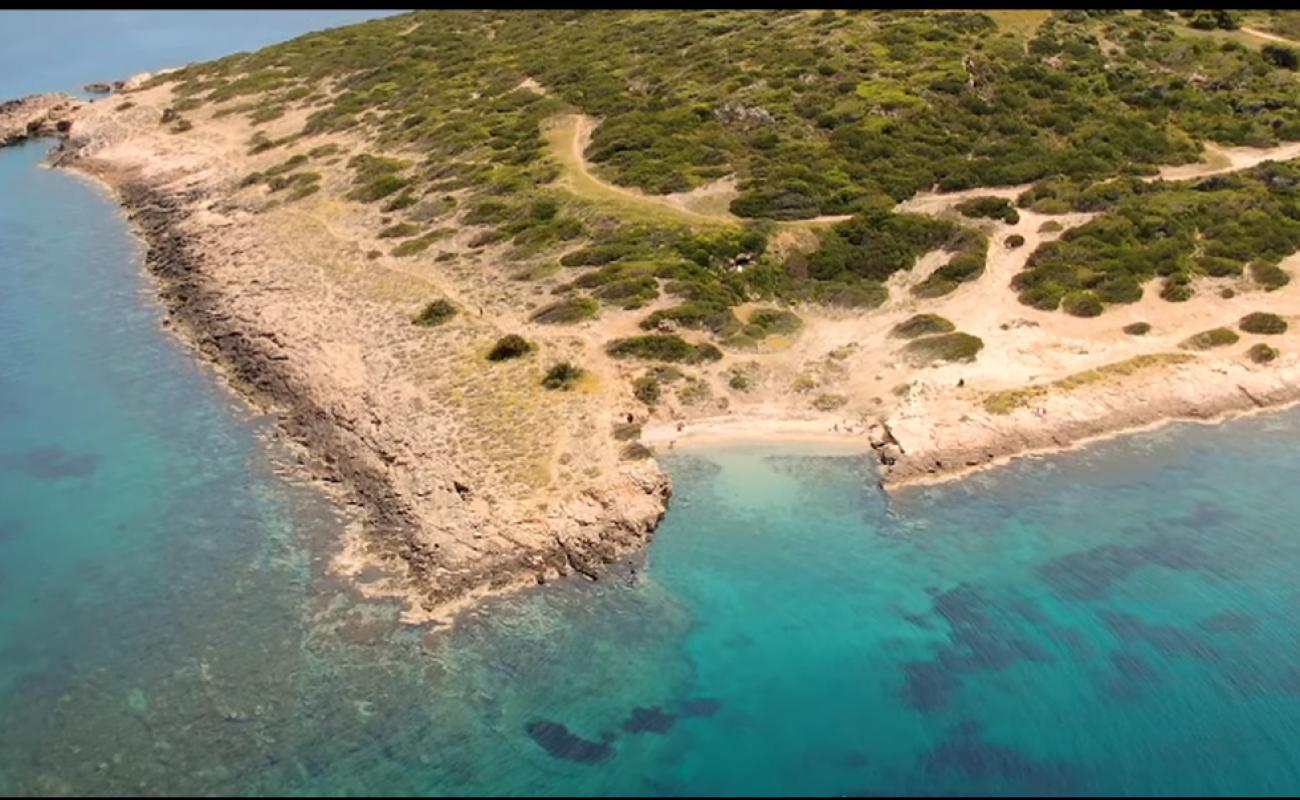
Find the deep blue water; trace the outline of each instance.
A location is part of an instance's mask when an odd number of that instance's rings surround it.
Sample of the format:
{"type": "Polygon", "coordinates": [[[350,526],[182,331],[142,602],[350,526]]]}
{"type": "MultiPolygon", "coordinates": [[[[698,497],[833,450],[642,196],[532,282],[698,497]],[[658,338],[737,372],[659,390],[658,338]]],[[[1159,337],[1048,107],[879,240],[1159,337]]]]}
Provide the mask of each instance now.
{"type": "MultiPolygon", "coordinates": [[[[854,794],[913,793],[1290,794],[1300,790],[1300,499],[1300,413],[1290,412],[1213,426],[1177,425],[982,474],[957,484],[908,492],[886,503],[864,461],[828,451],[745,447],[669,456],[678,492],[638,582],[562,583],[483,605],[450,634],[398,625],[395,608],[358,601],[322,569],[340,525],[327,501],[274,475],[277,451],[258,437],[268,429],[166,332],[136,245],[110,200],[74,175],[38,168],[44,144],[0,153],[0,795],[89,793],[324,794],[854,794]]],[[[197,21],[185,34],[198,42],[209,32],[197,21]]],[[[219,49],[253,46],[233,36],[219,49]]]]}

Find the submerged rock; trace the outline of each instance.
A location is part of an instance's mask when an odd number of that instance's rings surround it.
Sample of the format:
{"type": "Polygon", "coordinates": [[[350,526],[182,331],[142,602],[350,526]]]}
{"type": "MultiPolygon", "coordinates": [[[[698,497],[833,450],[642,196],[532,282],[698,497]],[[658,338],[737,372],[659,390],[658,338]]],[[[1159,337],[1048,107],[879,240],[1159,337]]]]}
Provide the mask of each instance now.
{"type": "Polygon", "coordinates": [[[547,720],[537,720],[526,725],[525,729],[529,736],[553,758],[589,764],[598,763],[607,759],[614,754],[613,748],[605,742],[596,742],[585,739],[572,733],[562,724],[547,720]]]}
{"type": "Polygon", "coordinates": [[[677,715],[664,712],[662,708],[657,707],[639,707],[635,708],[629,718],[624,722],[622,727],[625,732],[632,733],[641,733],[645,732],[665,734],[676,724],[677,715]]]}

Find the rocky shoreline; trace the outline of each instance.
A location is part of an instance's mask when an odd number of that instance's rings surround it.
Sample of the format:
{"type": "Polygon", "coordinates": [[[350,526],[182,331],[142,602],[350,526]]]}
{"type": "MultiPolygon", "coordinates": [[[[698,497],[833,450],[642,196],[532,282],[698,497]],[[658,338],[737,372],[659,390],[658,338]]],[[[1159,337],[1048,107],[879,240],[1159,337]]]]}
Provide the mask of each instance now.
{"type": "Polygon", "coordinates": [[[238,311],[229,284],[215,279],[221,248],[210,236],[195,236],[195,217],[223,201],[220,191],[204,184],[183,189],[101,156],[105,138],[97,130],[83,131],[74,114],[84,106],[66,95],[39,95],[0,105],[0,143],[14,144],[41,136],[63,140],[50,154],[50,164],[87,174],[112,190],[146,247],[145,263],[167,312],[167,324],[219,371],[230,386],[256,407],[275,416],[279,430],[303,449],[295,467],[362,513],[355,540],[344,544],[354,558],[397,569],[394,578],[367,585],[367,594],[400,597],[408,602],[408,622],[446,621],[481,597],[572,575],[598,580],[630,556],[640,555],[666,511],[672,483],[653,461],[643,462],[603,490],[590,488],[522,521],[473,514],[473,480],[448,474],[436,486],[413,489],[411,477],[399,469],[411,459],[399,440],[378,433],[373,409],[344,398],[317,379],[275,330],[261,328],[238,311]],[[428,528],[430,509],[416,507],[432,490],[439,496],[434,510],[456,505],[456,519],[475,530],[476,540],[494,527],[509,528],[514,548],[495,550],[485,546],[467,558],[457,548],[450,553],[428,528]]]}
{"type": "Polygon", "coordinates": [[[62,138],[67,136],[72,126],[71,116],[83,106],[81,102],[65,93],[31,95],[7,101],[0,102],[0,147],[15,145],[32,139],[53,137],[62,138]]]}
{"type": "Polygon", "coordinates": [[[891,490],[956,480],[972,473],[1026,457],[1076,449],[1096,441],[1178,422],[1215,423],[1235,416],[1282,409],[1300,403],[1300,378],[1294,365],[1261,366],[1193,362],[1082,391],[1044,398],[1033,405],[1002,415],[968,409],[962,414],[949,407],[931,407],[923,402],[899,412],[872,442],[881,463],[882,484],[891,490]]]}

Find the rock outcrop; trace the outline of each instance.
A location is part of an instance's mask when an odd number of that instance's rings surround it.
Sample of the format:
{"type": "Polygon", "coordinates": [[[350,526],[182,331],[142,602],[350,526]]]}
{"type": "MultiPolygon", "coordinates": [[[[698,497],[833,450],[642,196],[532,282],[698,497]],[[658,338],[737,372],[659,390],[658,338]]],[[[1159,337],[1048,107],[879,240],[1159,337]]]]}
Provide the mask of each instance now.
{"type": "Polygon", "coordinates": [[[62,137],[70,132],[72,122],[71,115],[82,106],[80,102],[65,93],[33,95],[0,103],[0,147],[12,145],[31,139],[54,136],[62,137]]]}

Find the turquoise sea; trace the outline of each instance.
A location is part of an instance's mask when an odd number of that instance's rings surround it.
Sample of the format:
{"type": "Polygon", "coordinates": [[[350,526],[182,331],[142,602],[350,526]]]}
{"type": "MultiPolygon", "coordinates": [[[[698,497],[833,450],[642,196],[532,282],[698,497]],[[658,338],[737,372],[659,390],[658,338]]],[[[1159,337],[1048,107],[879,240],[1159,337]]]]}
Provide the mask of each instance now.
{"type": "MultiPolygon", "coordinates": [[[[101,794],[822,794],[1292,794],[1300,790],[1300,625],[1300,412],[1260,416],[1214,427],[1180,424],[981,474],[963,482],[882,497],[867,462],[826,448],[742,447],[668,454],[677,494],[637,581],[566,582],[484,604],[451,633],[398,625],[394,607],[360,601],[323,570],[340,523],[325,499],[278,476],[266,420],[251,413],[166,331],[137,246],[111,200],[76,176],[38,166],[48,143],[0,151],[0,795],[101,794]]],[[[0,65],[0,96],[62,88],[158,66],[149,38],[101,53],[86,33],[77,68],[0,65]]],[[[165,15],[168,49],[190,41],[196,57],[262,45],[271,24],[215,25],[204,15],[165,15]]],[[[327,13],[279,20],[278,37],[343,21],[327,13]]],[[[136,12],[120,29],[138,30],[164,12],[136,12]]]]}

